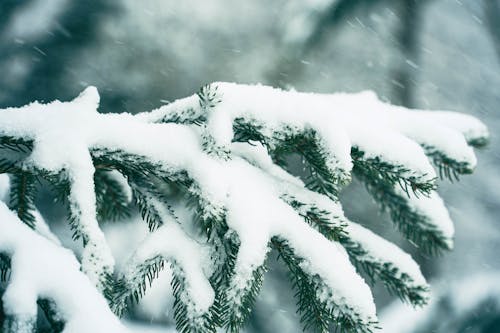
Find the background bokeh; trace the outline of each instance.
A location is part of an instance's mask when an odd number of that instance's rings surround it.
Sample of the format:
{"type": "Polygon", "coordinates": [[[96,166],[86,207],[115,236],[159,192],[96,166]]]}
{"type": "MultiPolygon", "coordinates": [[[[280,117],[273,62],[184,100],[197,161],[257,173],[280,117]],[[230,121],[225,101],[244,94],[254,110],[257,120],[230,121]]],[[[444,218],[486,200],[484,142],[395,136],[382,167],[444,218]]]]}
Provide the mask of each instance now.
{"type": "MultiPolygon", "coordinates": [[[[500,214],[500,142],[497,134],[500,126],[500,0],[237,0],[230,1],[218,0],[97,0],[83,1],[61,0],[0,0],[0,107],[19,106],[35,100],[71,99],[88,85],[97,86],[101,96],[101,112],[137,112],[149,110],[196,92],[201,85],[215,81],[232,81],[240,83],[261,83],[300,91],[323,92],[374,90],[381,99],[409,107],[458,111],[478,116],[491,130],[491,145],[478,153],[479,165],[474,175],[463,177],[459,183],[440,182],[440,190],[455,222],[456,230],[455,250],[437,258],[424,256],[395,232],[387,216],[380,214],[360,185],[355,182],[343,193],[342,202],[348,216],[398,244],[415,257],[432,285],[434,296],[432,305],[420,312],[400,303],[378,286],[373,289],[385,332],[478,332],[487,333],[500,332],[500,230],[498,218],[500,214]]],[[[300,332],[301,328],[294,310],[294,302],[282,267],[273,263],[247,332],[300,332]]],[[[145,299],[127,318],[134,327],[162,331],[173,325],[167,271],[145,299]]],[[[117,256],[126,258],[127,250],[119,240],[127,236],[127,247],[145,231],[132,221],[127,226],[105,225],[108,236],[117,256]]],[[[41,202],[43,215],[63,235],[60,213],[46,200],[41,202]]]]}

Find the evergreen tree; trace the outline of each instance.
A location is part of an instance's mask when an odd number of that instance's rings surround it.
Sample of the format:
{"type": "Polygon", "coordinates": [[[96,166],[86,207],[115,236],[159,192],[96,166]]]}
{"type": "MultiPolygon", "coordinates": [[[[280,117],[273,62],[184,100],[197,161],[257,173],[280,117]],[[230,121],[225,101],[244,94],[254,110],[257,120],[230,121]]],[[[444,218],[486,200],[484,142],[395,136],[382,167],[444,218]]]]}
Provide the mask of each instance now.
{"type": "Polygon", "coordinates": [[[53,332],[126,332],[118,319],[147,292],[151,283],[168,263],[172,269],[175,319],[179,332],[215,332],[219,326],[232,333],[242,330],[265,277],[267,256],[273,248],[289,271],[304,329],[314,331],[373,332],[378,324],[370,288],[359,273],[367,274],[369,282],[380,281],[402,300],[416,306],[427,304],[429,288],[414,260],[396,246],[344,217],[338,195],[354,176],[361,180],[382,209],[388,211],[396,227],[423,252],[435,253],[452,248],[453,224],[436,188],[437,176],[432,161],[442,177],[453,179],[472,172],[477,162],[472,147],[484,146],[488,137],[486,126],[472,117],[451,112],[410,110],[382,103],[373,93],[319,95],[278,90],[271,87],[216,83],[202,87],[198,93],[152,111],[135,115],[98,113],[99,95],[92,86],[71,102],[34,103],[20,108],[3,109],[0,113],[0,172],[9,175],[8,204],[0,203],[0,272],[5,288],[2,298],[4,332],[31,332],[37,329],[37,305],[41,308],[53,332]],[[123,268],[114,269],[114,259],[99,224],[109,220],[121,220],[137,210],[151,231],[123,268]],[[80,260],[61,246],[34,205],[39,187],[48,186],[67,209],[74,240],[84,244],[80,260]],[[308,176],[301,180],[290,173],[287,163],[292,153],[300,157],[308,176]]]}

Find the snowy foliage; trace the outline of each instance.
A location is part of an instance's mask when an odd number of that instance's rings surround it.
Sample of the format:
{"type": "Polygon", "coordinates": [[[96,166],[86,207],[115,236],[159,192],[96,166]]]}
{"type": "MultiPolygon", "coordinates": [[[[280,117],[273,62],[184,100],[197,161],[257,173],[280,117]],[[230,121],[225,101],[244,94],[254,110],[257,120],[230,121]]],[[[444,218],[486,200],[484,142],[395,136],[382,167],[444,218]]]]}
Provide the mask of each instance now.
{"type": "Polygon", "coordinates": [[[135,115],[98,113],[99,96],[95,88],[89,87],[71,102],[34,103],[20,108],[3,109],[0,113],[0,172],[10,174],[9,207],[16,216],[3,206],[0,246],[0,268],[8,284],[2,301],[9,318],[4,327],[7,332],[34,325],[37,301],[44,301],[48,320],[68,332],[87,332],[85,306],[75,305],[70,292],[86,293],[86,299],[104,309],[94,323],[103,323],[96,331],[125,331],[103,302],[120,317],[134,301],[138,301],[167,263],[172,267],[175,318],[179,332],[214,332],[218,326],[237,333],[245,323],[262,284],[270,250],[276,250],[290,272],[299,311],[305,328],[327,331],[331,329],[354,332],[372,332],[377,326],[376,310],[369,286],[359,274],[362,270],[372,280],[379,280],[403,300],[419,306],[428,302],[428,286],[417,265],[404,251],[346,218],[337,197],[353,176],[360,178],[381,208],[388,211],[399,230],[425,252],[438,252],[452,247],[453,225],[436,188],[437,175],[431,163],[435,164],[441,176],[450,178],[472,172],[477,162],[471,146],[483,146],[489,137],[485,125],[472,117],[451,112],[410,110],[382,103],[372,92],[324,95],[284,91],[265,86],[216,83],[201,88],[198,93],[152,111],[135,115]],[[84,248],[80,261],[84,279],[73,256],[61,247],[44,223],[37,222],[36,191],[42,179],[67,206],[74,238],[82,241],[84,248]],[[106,220],[119,220],[137,208],[151,231],[123,268],[115,269],[114,257],[99,224],[106,220]],[[308,175],[301,180],[287,171],[287,160],[292,153],[300,156],[308,175]],[[34,275],[23,274],[29,262],[50,262],[55,267],[39,267],[34,275]],[[60,283],[53,276],[72,278],[72,283],[60,283]],[[104,297],[95,290],[87,291],[91,281],[104,297]],[[172,188],[179,194],[173,199],[172,188]]]}

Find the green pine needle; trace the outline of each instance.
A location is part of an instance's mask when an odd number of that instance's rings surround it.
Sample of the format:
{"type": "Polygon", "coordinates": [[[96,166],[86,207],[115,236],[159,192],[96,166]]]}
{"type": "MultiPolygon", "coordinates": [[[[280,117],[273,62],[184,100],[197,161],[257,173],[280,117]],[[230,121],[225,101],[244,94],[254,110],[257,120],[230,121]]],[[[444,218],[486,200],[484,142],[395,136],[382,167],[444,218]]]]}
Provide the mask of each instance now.
{"type": "Polygon", "coordinates": [[[28,172],[12,174],[11,177],[9,207],[11,210],[15,211],[20,220],[31,228],[35,228],[36,222],[34,213],[36,209],[34,203],[37,191],[37,186],[38,178],[34,175],[28,172]]]}
{"type": "Polygon", "coordinates": [[[11,266],[11,262],[10,257],[3,253],[0,253],[0,281],[3,282],[7,281],[9,277],[10,268],[11,266]]]}
{"type": "Polygon", "coordinates": [[[352,309],[346,306],[332,305],[321,301],[315,296],[318,290],[325,288],[323,281],[317,276],[311,276],[303,271],[301,267],[302,259],[296,256],[291,246],[284,240],[274,237],[272,241],[272,245],[279,253],[278,258],[285,263],[289,270],[289,276],[295,293],[295,297],[297,301],[297,311],[300,315],[304,331],[308,331],[325,333],[330,332],[373,333],[376,326],[375,322],[366,323],[362,322],[357,313],[352,309]]]}
{"type": "Polygon", "coordinates": [[[101,221],[117,221],[129,217],[131,213],[127,195],[123,186],[118,180],[111,176],[109,172],[101,169],[97,169],[94,174],[94,179],[96,199],[98,219],[101,221]]]}

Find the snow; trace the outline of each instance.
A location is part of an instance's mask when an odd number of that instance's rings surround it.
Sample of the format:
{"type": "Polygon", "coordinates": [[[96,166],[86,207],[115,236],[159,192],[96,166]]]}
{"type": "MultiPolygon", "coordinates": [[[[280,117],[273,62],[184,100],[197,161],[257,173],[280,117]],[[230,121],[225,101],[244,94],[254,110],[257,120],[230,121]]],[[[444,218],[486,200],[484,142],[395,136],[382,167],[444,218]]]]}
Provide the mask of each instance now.
{"type": "MultiPolygon", "coordinates": [[[[189,297],[188,307],[189,315],[196,317],[201,316],[208,312],[209,308],[213,303],[215,294],[207,278],[211,275],[210,259],[208,249],[203,247],[188,236],[174,220],[170,220],[147,237],[142,243],[133,255],[123,273],[126,278],[137,277],[136,267],[144,263],[146,260],[160,256],[166,261],[170,261],[179,266],[185,279],[186,291],[189,297]]],[[[138,282],[132,279],[130,288],[135,288],[138,282]]]]}
{"type": "Polygon", "coordinates": [[[412,191],[405,192],[399,187],[395,187],[395,190],[400,196],[405,198],[409,207],[418,214],[426,217],[428,225],[435,227],[441,234],[445,240],[449,248],[453,247],[454,226],[448,211],[444,204],[444,202],[437,192],[433,191],[426,195],[420,195],[416,196],[412,191]]]}
{"type": "MultiPolygon", "coordinates": [[[[340,222],[343,216],[341,207],[325,197],[305,190],[301,181],[291,176],[273,164],[263,147],[249,148],[248,144],[233,144],[233,121],[238,118],[264,125],[262,132],[270,141],[276,133],[296,134],[302,131],[314,130],[320,139],[320,145],[330,157],[327,162],[332,170],[348,172],[352,169],[351,147],[356,146],[365,153],[364,158],[375,158],[408,168],[407,176],[413,176],[425,181],[433,181],[436,175],[419,143],[430,144],[447,155],[475,166],[475,158],[461,133],[471,136],[486,135],[477,120],[468,126],[457,116],[451,127],[432,118],[383,103],[371,92],[330,95],[290,92],[259,85],[240,85],[229,83],[215,83],[222,101],[213,108],[206,110],[207,130],[217,145],[234,150],[228,161],[209,156],[203,150],[200,130],[195,127],[171,123],[151,123],[171,116],[196,117],[201,114],[199,100],[192,96],[162,107],[149,114],[101,114],[97,112],[99,96],[95,88],[89,87],[71,102],[34,103],[18,109],[5,109],[0,112],[0,134],[34,139],[34,148],[26,163],[53,172],[66,171],[71,183],[70,205],[78,215],[82,233],[89,240],[82,257],[82,268],[96,286],[104,273],[113,271],[114,258],[96,219],[96,201],[93,186],[94,169],[89,149],[103,149],[139,155],[159,165],[167,174],[186,170],[206,204],[205,208],[211,215],[225,212],[227,224],[238,236],[240,243],[229,299],[238,302],[238,292],[246,287],[253,271],[264,263],[270,239],[275,236],[287,241],[296,255],[304,260],[301,266],[309,275],[321,277],[329,290],[318,291],[318,296],[330,306],[336,305],[347,311],[353,310],[366,325],[376,320],[375,306],[369,288],[352,266],[344,249],[337,243],[331,242],[310,226],[282,199],[283,195],[291,195],[329,207],[340,222]],[[429,128],[442,134],[426,135],[429,128]]],[[[175,261],[185,274],[188,295],[192,302],[190,312],[195,316],[204,314],[213,302],[214,294],[206,276],[210,276],[208,251],[188,235],[175,220],[171,220],[146,238],[131,260],[131,271],[126,274],[133,276],[133,269],[144,260],[158,255],[175,261]]],[[[396,263],[418,283],[424,283],[423,278],[411,259],[388,244],[376,241],[370,233],[351,225],[353,236],[373,251],[373,256],[396,263]]],[[[454,230],[448,215],[437,194],[427,198],[409,198],[414,208],[432,217],[432,222],[451,238],[454,230]]],[[[23,308],[23,303],[12,304],[11,309],[23,308]]],[[[28,302],[24,307],[26,312],[33,314],[28,302]]],[[[34,290],[22,289],[32,297],[34,290]]]]}
{"type": "Polygon", "coordinates": [[[57,308],[66,321],[64,332],[127,332],[109,308],[103,296],[96,290],[87,276],[81,272],[79,263],[70,251],[49,241],[26,226],[10,211],[4,203],[0,201],[0,252],[7,253],[11,258],[11,272],[10,281],[2,298],[4,310],[7,315],[14,315],[18,318],[32,318],[36,316],[38,298],[50,298],[57,304],[57,308]]]}
{"type": "Polygon", "coordinates": [[[93,176],[94,170],[91,157],[86,144],[82,139],[84,132],[93,126],[88,116],[96,110],[99,103],[99,96],[94,86],[85,90],[73,101],[69,103],[63,103],[58,101],[45,105],[36,102],[20,109],[9,108],[2,111],[0,123],[2,134],[34,139],[35,143],[33,151],[27,163],[56,173],[65,169],[72,184],[69,200],[71,209],[80,220],[79,227],[89,243],[84,249],[82,260],[83,269],[95,284],[99,285],[103,274],[112,272],[114,262],[101,230],[98,226],[96,216],[96,200],[93,185],[93,176]]]}
{"type": "Polygon", "coordinates": [[[246,287],[252,271],[263,264],[270,239],[274,236],[287,240],[297,256],[305,260],[302,267],[310,276],[319,275],[331,290],[331,299],[343,309],[345,305],[351,306],[366,324],[376,318],[374,305],[370,290],[351,264],[344,250],[337,244],[329,241],[317,231],[304,222],[302,218],[287,204],[280,197],[281,191],[269,176],[239,159],[234,159],[226,163],[227,167],[222,177],[229,183],[231,193],[226,200],[228,226],[237,233],[240,243],[235,269],[235,277],[232,283],[232,292],[236,292],[246,287]]]}
{"type": "Polygon", "coordinates": [[[304,183],[297,177],[293,176],[275,164],[261,143],[257,142],[253,142],[250,144],[238,142],[235,142],[230,146],[233,153],[253,165],[259,168],[281,181],[290,183],[298,187],[304,187],[304,183]]]}
{"type": "Polygon", "coordinates": [[[457,162],[466,164],[471,170],[475,167],[477,162],[473,151],[471,147],[467,145],[467,140],[475,138],[488,138],[488,133],[486,128],[483,124],[473,117],[449,112],[413,112],[395,108],[394,120],[407,136],[411,138],[420,144],[429,147],[437,151],[444,152],[446,156],[457,162]],[[436,119],[433,123],[428,121],[436,119]],[[425,127],[425,131],[421,130],[425,127]]]}
{"type": "Polygon", "coordinates": [[[458,131],[464,135],[466,140],[468,141],[480,139],[489,139],[489,133],[487,127],[480,121],[476,118],[470,115],[447,111],[426,111],[422,110],[417,113],[421,117],[436,121],[440,124],[451,128],[458,131]]]}
{"type": "MultiPolygon", "coordinates": [[[[144,223],[140,216],[134,216],[129,219],[124,220],[119,223],[105,223],[102,228],[112,252],[116,262],[116,271],[123,273],[134,252],[144,241],[150,233],[147,223],[144,223]]],[[[173,313],[173,297],[171,288],[172,270],[167,264],[159,274],[157,278],[153,280],[151,285],[135,307],[134,312],[138,318],[147,321],[164,322],[166,318],[171,319],[168,315],[173,313]]]]}
{"type": "MultiPolygon", "coordinates": [[[[218,145],[228,147],[234,135],[232,125],[236,117],[265,126],[262,131],[272,144],[273,133],[286,131],[295,133],[311,129],[317,131],[328,153],[332,154],[331,168],[350,171],[352,167],[350,156],[351,146],[356,146],[365,153],[365,158],[379,158],[394,165],[402,165],[409,169],[407,176],[414,176],[423,181],[432,181],[436,175],[420,144],[430,147],[459,162],[465,162],[472,170],[477,162],[472,150],[467,144],[464,138],[487,138],[488,134],[485,125],[473,117],[460,115],[450,112],[425,112],[410,110],[381,102],[373,92],[367,91],[355,94],[338,93],[326,95],[282,90],[260,85],[242,85],[218,82],[211,85],[217,89],[221,102],[208,112],[208,129],[218,145]]],[[[147,118],[158,120],[169,114],[177,114],[180,107],[177,103],[192,110],[201,109],[194,99],[183,99],[155,110],[155,116],[147,118]]]]}
{"type": "MultiPolygon", "coordinates": [[[[57,245],[61,245],[59,240],[51,231],[47,223],[41,214],[37,209],[32,212],[35,219],[34,222],[34,229],[41,235],[53,242],[57,245]]],[[[10,180],[8,174],[0,174],[0,201],[4,202],[4,203],[8,204],[9,200],[10,186],[10,180]]]]}
{"type": "Polygon", "coordinates": [[[115,170],[108,171],[108,175],[114,180],[120,184],[122,192],[123,192],[126,198],[126,203],[131,203],[133,199],[133,195],[132,190],[127,181],[127,180],[119,171],[115,170]]]}
{"type": "Polygon", "coordinates": [[[182,118],[179,118],[183,120],[190,119],[181,117],[187,113],[192,117],[194,117],[198,115],[202,115],[202,111],[199,105],[199,100],[197,95],[193,95],[188,97],[176,100],[174,104],[168,104],[152,111],[144,112],[137,114],[136,117],[137,118],[150,123],[154,122],[158,122],[166,115],[165,109],[168,109],[168,116],[178,116],[182,118]],[[186,111],[188,110],[192,110],[192,113],[186,111]]]}
{"type": "MultiPolygon", "coordinates": [[[[398,269],[397,273],[400,278],[404,274],[411,278],[411,282],[407,280],[408,287],[426,287],[427,284],[421,272],[417,263],[412,259],[410,255],[404,252],[395,245],[389,242],[357,224],[349,221],[345,218],[341,206],[337,203],[333,202],[326,196],[305,190],[301,181],[285,172],[271,161],[264,148],[259,144],[251,145],[240,143],[233,143],[232,148],[234,153],[247,159],[270,175],[277,178],[273,184],[278,184],[278,180],[282,181],[279,189],[279,193],[290,196],[305,204],[304,209],[309,205],[314,205],[322,210],[330,212],[331,224],[339,226],[345,225],[344,229],[348,234],[351,241],[358,244],[368,252],[363,260],[385,264],[389,263],[394,267],[398,269]]],[[[437,204],[436,212],[445,209],[437,204]]],[[[439,204],[439,198],[435,198],[439,204]]],[[[273,181],[269,180],[266,182],[270,183],[273,181]]],[[[416,197],[412,200],[419,200],[416,197]]],[[[426,201],[433,201],[429,199],[426,201]]]]}
{"type": "Polygon", "coordinates": [[[401,278],[402,274],[405,274],[411,278],[410,287],[427,286],[427,282],[423,276],[417,263],[413,260],[411,256],[403,251],[395,245],[378,236],[369,230],[355,223],[350,222],[345,229],[348,233],[349,237],[352,241],[361,245],[361,247],[367,251],[365,260],[380,263],[382,264],[389,263],[398,269],[398,278],[401,278]]]}

